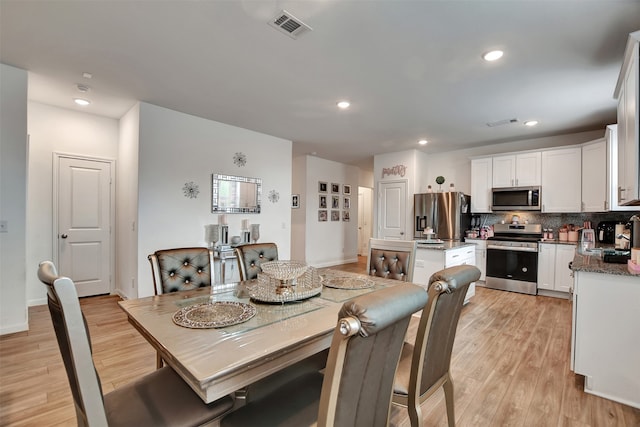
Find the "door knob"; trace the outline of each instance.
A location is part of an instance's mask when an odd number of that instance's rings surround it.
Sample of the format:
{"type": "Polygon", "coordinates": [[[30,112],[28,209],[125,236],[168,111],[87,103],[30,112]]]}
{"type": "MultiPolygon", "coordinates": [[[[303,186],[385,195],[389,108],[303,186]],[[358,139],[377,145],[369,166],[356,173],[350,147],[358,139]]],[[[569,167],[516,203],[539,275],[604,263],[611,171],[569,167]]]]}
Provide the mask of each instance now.
{"type": "Polygon", "coordinates": [[[63,234],[60,236],[62,239],[65,239],[69,236],[67,234],[63,234]]]}

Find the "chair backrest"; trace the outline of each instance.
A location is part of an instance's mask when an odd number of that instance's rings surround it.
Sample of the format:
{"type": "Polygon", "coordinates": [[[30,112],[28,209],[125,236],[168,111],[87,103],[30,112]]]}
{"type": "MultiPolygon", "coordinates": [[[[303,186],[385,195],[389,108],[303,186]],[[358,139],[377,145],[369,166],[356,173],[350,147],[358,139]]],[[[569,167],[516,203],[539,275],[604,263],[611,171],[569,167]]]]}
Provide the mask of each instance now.
{"type": "Polygon", "coordinates": [[[238,260],[240,280],[248,280],[255,279],[261,271],[261,263],[278,260],[278,256],[277,245],[274,243],[256,243],[254,244],[248,244],[239,246],[235,248],[236,255],[238,260]]]}
{"type": "Polygon", "coordinates": [[[369,248],[367,266],[367,273],[370,275],[392,279],[412,282],[415,263],[415,257],[417,242],[413,241],[373,239],[369,240],[369,248]]]}
{"type": "Polygon", "coordinates": [[[479,279],[480,275],[480,270],[474,266],[465,265],[447,268],[435,273],[430,277],[428,290],[429,298],[424,308],[416,334],[416,339],[412,359],[409,386],[409,395],[419,396],[424,394],[440,379],[449,371],[452,350],[459,319],[464,300],[469,284],[479,279]]]}
{"type": "Polygon", "coordinates": [[[159,250],[148,256],[151,265],[154,288],[156,295],[173,292],[198,288],[213,285],[215,280],[214,269],[214,255],[212,250],[204,247],[191,247],[189,248],[179,248],[159,250]]]}
{"type": "Polygon", "coordinates": [[[38,277],[47,287],[49,310],[72,393],[77,417],[78,426],[107,426],[107,419],[103,401],[101,384],[93,362],[89,333],[84,316],[81,310],[75,285],[72,280],[66,277],[58,277],[57,271],[53,263],[49,261],[44,261],[39,265],[38,277]]]}
{"type": "Polygon", "coordinates": [[[388,424],[394,377],[411,314],[423,308],[428,296],[422,287],[411,284],[386,288],[358,297],[345,303],[339,313],[339,320],[333,336],[324,377],[318,414],[318,426],[384,426],[388,424]]]}

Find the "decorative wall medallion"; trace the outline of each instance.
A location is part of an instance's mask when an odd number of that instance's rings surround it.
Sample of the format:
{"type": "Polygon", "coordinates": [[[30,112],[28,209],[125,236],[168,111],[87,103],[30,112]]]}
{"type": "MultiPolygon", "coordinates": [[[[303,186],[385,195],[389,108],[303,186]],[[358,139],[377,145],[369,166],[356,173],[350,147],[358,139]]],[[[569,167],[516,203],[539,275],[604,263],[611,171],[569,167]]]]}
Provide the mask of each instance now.
{"type": "Polygon", "coordinates": [[[236,166],[241,167],[245,166],[247,162],[247,157],[244,153],[240,152],[236,152],[233,157],[233,161],[236,166]]]}
{"type": "Polygon", "coordinates": [[[190,198],[197,198],[199,193],[199,186],[192,181],[186,182],[182,189],[185,197],[190,198]]]}
{"type": "Polygon", "coordinates": [[[275,190],[270,190],[268,196],[269,201],[273,203],[275,203],[279,201],[279,193],[275,190]]]}

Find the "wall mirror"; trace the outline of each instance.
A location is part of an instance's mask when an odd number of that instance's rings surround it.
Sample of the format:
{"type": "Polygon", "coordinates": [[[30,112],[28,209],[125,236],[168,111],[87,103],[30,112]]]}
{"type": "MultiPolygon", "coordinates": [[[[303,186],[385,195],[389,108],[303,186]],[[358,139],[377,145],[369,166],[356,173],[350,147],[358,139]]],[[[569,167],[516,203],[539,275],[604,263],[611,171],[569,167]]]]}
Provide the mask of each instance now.
{"type": "Polygon", "coordinates": [[[212,174],[212,213],[260,213],[261,205],[261,179],[228,175],[212,174]]]}

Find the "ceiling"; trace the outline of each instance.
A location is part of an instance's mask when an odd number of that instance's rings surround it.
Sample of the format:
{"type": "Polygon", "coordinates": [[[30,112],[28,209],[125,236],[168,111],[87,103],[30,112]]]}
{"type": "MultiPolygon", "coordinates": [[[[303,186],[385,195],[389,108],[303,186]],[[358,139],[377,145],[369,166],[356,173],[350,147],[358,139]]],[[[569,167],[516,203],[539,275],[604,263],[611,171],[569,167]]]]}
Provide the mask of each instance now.
{"type": "Polygon", "coordinates": [[[370,168],[375,154],[415,148],[432,153],[526,139],[598,129],[616,121],[616,102],[613,93],[622,61],[628,33],[640,29],[640,1],[595,0],[421,1],[396,0],[222,1],[66,1],[0,0],[0,61],[29,71],[29,99],[76,110],[71,98],[82,96],[93,102],[82,111],[119,119],[137,100],[294,141],[294,154],[311,153],[323,158],[370,168]],[[313,29],[294,39],[266,24],[284,8],[313,29]],[[505,56],[496,62],[485,62],[480,55],[495,48],[504,50],[505,56]],[[336,102],[348,98],[352,106],[346,111],[338,110],[336,102]],[[514,118],[518,122],[497,126],[486,124],[514,118]],[[533,128],[522,125],[525,119],[541,122],[533,128]],[[84,95],[77,90],[78,83],[90,87],[84,95]],[[416,145],[421,137],[430,141],[425,147],[416,145]]]}

